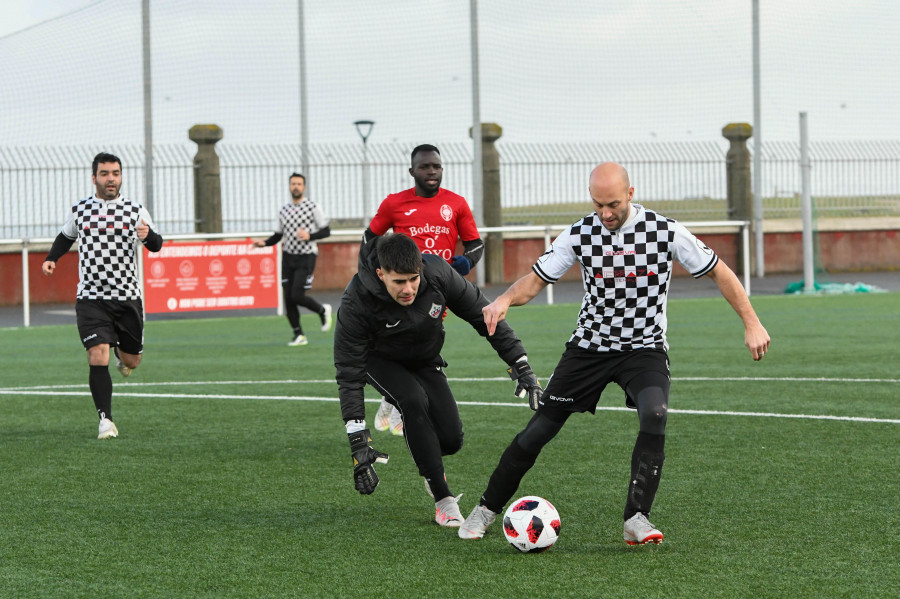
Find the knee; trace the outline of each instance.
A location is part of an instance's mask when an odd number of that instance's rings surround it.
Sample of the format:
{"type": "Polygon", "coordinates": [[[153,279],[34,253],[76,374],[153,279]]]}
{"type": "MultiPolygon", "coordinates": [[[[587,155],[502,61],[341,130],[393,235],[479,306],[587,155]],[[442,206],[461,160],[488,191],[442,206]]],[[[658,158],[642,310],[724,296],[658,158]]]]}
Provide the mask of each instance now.
{"type": "Polygon", "coordinates": [[[667,421],[667,404],[663,397],[662,401],[643,402],[639,402],[639,416],[640,430],[646,432],[654,434],[665,434],[665,430],[667,421]]]}
{"type": "Polygon", "coordinates": [[[452,455],[460,451],[463,446],[463,433],[460,431],[458,435],[447,441],[442,443],[441,451],[443,456],[452,455]]]}
{"type": "Polygon", "coordinates": [[[305,291],[303,290],[291,289],[293,290],[286,290],[285,294],[288,302],[295,304],[299,303],[304,299],[305,295],[305,291]]]}
{"type": "Polygon", "coordinates": [[[128,354],[120,351],[120,358],[126,367],[133,369],[137,368],[141,362],[142,354],[128,354]]]}
{"type": "Polygon", "coordinates": [[[662,408],[653,410],[640,416],[640,430],[643,431],[655,434],[664,434],[667,421],[667,412],[664,406],[662,408]]]}
{"type": "Polygon", "coordinates": [[[109,364],[110,354],[110,346],[107,344],[98,344],[87,349],[87,357],[90,366],[101,366],[109,364]]]}
{"type": "Polygon", "coordinates": [[[668,388],[664,386],[654,385],[642,388],[633,396],[636,401],[639,418],[640,430],[648,433],[661,435],[665,433],[667,418],[668,388]]]}

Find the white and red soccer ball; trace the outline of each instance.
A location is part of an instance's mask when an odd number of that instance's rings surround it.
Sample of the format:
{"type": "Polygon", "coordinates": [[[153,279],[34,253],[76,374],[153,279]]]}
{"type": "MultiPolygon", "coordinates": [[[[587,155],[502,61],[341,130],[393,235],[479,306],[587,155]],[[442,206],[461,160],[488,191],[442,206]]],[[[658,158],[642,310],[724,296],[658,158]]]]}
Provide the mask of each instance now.
{"type": "Polygon", "coordinates": [[[547,500],[536,496],[524,496],[512,502],[506,511],[503,518],[503,530],[508,542],[522,552],[541,552],[550,548],[558,539],[560,528],[560,515],[554,506],[547,500]]]}

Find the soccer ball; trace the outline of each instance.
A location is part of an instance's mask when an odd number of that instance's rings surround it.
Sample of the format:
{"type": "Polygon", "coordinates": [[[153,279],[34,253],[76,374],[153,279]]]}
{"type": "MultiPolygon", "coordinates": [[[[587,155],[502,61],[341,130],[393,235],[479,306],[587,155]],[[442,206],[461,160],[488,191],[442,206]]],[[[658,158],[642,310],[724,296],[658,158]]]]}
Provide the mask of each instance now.
{"type": "Polygon", "coordinates": [[[557,541],[561,525],[559,513],[553,505],[545,499],[535,496],[525,496],[513,501],[505,513],[503,520],[503,529],[507,540],[520,551],[528,553],[546,551],[557,541]]]}

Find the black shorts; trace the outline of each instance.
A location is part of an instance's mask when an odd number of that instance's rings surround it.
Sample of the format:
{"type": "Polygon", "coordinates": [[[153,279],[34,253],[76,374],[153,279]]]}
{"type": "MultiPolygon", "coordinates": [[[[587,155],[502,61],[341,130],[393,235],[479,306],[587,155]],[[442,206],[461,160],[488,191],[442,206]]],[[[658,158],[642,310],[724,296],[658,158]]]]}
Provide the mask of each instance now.
{"type": "Polygon", "coordinates": [[[296,254],[282,253],[282,285],[289,289],[294,289],[299,285],[303,289],[308,290],[312,287],[314,276],[314,271],[317,260],[317,254],[296,254]]]}
{"type": "Polygon", "coordinates": [[[76,319],[78,331],[85,349],[101,344],[107,344],[120,347],[122,351],[132,354],[141,354],[143,349],[143,310],[141,300],[106,300],[78,299],[76,303],[76,319]]]}
{"type": "Polygon", "coordinates": [[[623,352],[619,351],[601,352],[590,350],[567,344],[566,348],[544,391],[539,410],[543,412],[590,412],[595,414],[597,404],[604,389],[611,382],[616,382],[624,391],[638,377],[651,373],[657,373],[669,378],[669,363],[667,353],[660,349],[641,349],[623,352]]]}

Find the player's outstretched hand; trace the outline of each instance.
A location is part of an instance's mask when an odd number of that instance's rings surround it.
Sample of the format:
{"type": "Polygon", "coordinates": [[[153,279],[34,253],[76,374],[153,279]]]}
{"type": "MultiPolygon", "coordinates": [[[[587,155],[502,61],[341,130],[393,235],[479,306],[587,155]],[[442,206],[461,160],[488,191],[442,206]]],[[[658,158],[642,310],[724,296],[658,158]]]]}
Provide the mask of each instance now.
{"type": "Polygon", "coordinates": [[[43,262],[42,267],[42,271],[45,276],[50,276],[54,273],[56,266],[56,262],[48,260],[48,261],[43,262]]]}
{"type": "Polygon", "coordinates": [[[494,334],[499,323],[504,319],[509,307],[508,304],[501,301],[503,298],[501,297],[483,308],[482,309],[484,320],[487,330],[489,336],[494,334]]]}
{"type": "Polygon", "coordinates": [[[150,229],[144,219],[141,219],[140,224],[136,226],[136,231],[139,239],[142,241],[146,239],[149,233],[150,229]]]}
{"type": "Polygon", "coordinates": [[[748,348],[754,361],[759,361],[768,353],[771,340],[765,328],[760,324],[753,327],[748,327],[745,332],[745,344],[748,348]]]}
{"type": "Polygon", "coordinates": [[[468,258],[462,255],[452,256],[450,264],[452,268],[457,271],[460,275],[465,276],[470,272],[471,268],[471,263],[468,258]]]}
{"type": "Polygon", "coordinates": [[[368,428],[348,435],[351,449],[354,471],[353,472],[355,487],[361,494],[372,494],[379,483],[379,479],[373,467],[374,463],[387,463],[389,458],[388,454],[376,450],[369,446],[372,439],[368,428]]]}
{"type": "Polygon", "coordinates": [[[517,382],[514,394],[521,398],[528,397],[529,407],[534,411],[538,410],[538,405],[543,393],[543,389],[527,361],[523,360],[517,362],[511,367],[506,370],[513,381],[517,382]]]}

